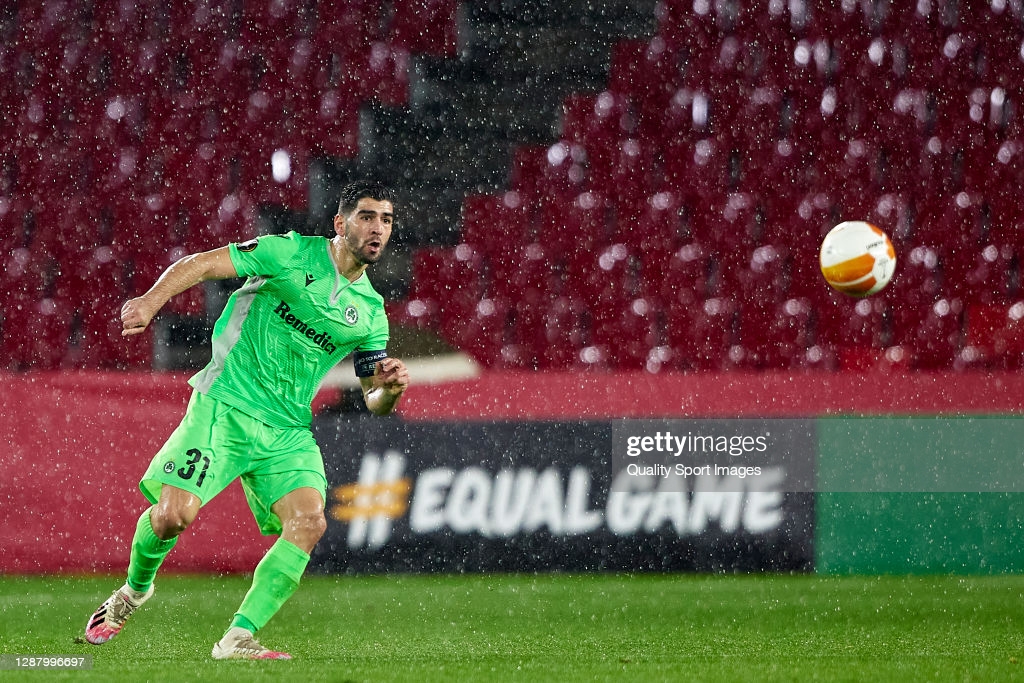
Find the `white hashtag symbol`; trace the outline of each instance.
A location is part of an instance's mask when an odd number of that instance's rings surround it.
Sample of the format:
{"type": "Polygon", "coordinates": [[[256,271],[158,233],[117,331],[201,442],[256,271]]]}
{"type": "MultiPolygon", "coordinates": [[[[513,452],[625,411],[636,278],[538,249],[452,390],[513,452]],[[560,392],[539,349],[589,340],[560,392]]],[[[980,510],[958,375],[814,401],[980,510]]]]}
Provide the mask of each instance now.
{"type": "Polygon", "coordinates": [[[331,517],[349,524],[347,543],[350,548],[368,547],[377,548],[385,544],[390,537],[392,528],[392,520],[403,515],[407,511],[411,480],[403,477],[405,458],[399,451],[387,451],[382,458],[372,453],[365,454],[362,460],[357,483],[339,486],[332,492],[338,504],[331,509],[331,517]]]}

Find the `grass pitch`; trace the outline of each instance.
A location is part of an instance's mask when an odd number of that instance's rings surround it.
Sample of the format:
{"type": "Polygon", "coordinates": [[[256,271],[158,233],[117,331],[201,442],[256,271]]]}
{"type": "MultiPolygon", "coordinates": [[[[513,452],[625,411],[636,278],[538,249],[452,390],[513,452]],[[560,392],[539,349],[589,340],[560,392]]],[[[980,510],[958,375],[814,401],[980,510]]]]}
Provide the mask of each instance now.
{"type": "Polygon", "coordinates": [[[859,577],[652,575],[554,575],[511,575],[339,577],[307,576],[296,595],[258,636],[267,646],[292,652],[293,661],[217,662],[208,655],[250,584],[245,576],[160,576],[154,598],[138,611],[118,638],[100,647],[75,642],[90,614],[121,581],[113,577],[0,577],[0,654],[92,655],[91,671],[0,671],[3,680],[136,681],[466,681],[979,681],[1024,680],[1024,576],[859,577]]]}

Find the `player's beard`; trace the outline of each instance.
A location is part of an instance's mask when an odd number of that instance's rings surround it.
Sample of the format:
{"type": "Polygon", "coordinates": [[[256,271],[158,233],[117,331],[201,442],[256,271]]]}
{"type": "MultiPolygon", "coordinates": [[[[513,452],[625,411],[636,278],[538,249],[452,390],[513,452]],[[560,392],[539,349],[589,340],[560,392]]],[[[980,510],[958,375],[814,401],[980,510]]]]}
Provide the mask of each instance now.
{"type": "Polygon", "coordinates": [[[385,243],[379,238],[371,238],[364,240],[357,240],[350,232],[345,238],[346,246],[350,252],[361,265],[368,265],[376,263],[383,254],[385,243]],[[373,242],[379,242],[379,247],[375,253],[369,245],[373,242]]]}

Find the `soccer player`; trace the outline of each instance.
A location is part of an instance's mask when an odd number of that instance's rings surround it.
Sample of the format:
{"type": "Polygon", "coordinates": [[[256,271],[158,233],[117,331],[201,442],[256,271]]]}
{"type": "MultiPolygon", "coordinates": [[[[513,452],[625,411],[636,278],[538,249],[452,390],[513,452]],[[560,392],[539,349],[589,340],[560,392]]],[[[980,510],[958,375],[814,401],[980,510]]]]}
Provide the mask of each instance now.
{"type": "Polygon", "coordinates": [[[386,186],[357,182],[343,189],[331,239],[294,233],[267,236],[184,257],[169,267],[146,293],[125,303],[121,310],[124,337],[141,333],[168,299],[205,280],[246,277],[244,284],[231,295],[213,330],[211,363],[189,380],[194,390],[182,421],[153,459],[138,486],[152,505],[140,515],[132,544],[126,582],[91,616],[85,629],[88,642],[101,645],[118,634],[131,614],[152,596],[155,572],[203,505],[239,477],[249,505],[263,534],[280,536],[255,568],[252,585],[211,656],[217,659],[289,659],[290,655],[265,648],[254,637],[296,590],[313,548],[325,531],[326,481],[322,456],[311,432],[311,402],[323,377],[340,360],[352,353],[367,407],[378,416],[391,413],[410,381],[404,363],[387,355],[388,327],[382,299],[365,276],[366,267],[380,259],[391,235],[394,210],[393,194],[386,186]]]}

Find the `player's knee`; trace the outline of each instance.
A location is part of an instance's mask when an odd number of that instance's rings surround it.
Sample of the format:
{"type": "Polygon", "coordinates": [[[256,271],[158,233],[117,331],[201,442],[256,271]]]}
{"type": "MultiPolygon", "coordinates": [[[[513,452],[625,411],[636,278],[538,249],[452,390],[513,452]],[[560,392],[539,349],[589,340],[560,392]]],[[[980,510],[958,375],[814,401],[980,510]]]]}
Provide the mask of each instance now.
{"type": "Polygon", "coordinates": [[[303,521],[303,525],[306,536],[313,544],[320,540],[326,531],[327,526],[323,512],[317,512],[304,517],[303,521]]]}
{"type": "Polygon", "coordinates": [[[299,542],[300,547],[312,548],[326,532],[326,521],[322,511],[299,514],[288,520],[287,525],[292,534],[299,542]]]}
{"type": "Polygon", "coordinates": [[[182,533],[194,520],[196,513],[189,508],[183,508],[166,505],[157,505],[151,511],[150,521],[156,536],[164,541],[175,537],[182,533]]]}

